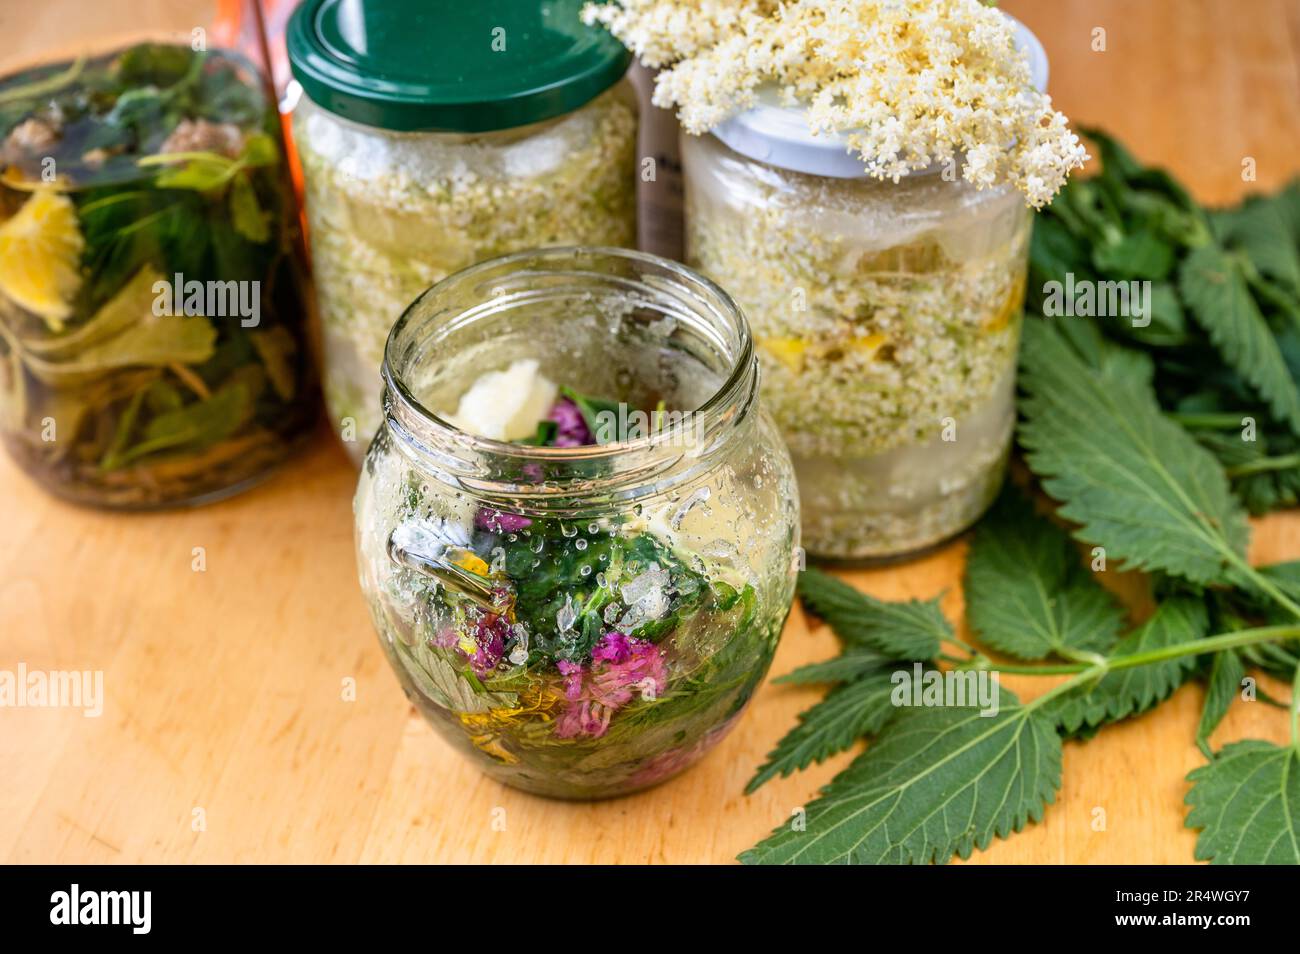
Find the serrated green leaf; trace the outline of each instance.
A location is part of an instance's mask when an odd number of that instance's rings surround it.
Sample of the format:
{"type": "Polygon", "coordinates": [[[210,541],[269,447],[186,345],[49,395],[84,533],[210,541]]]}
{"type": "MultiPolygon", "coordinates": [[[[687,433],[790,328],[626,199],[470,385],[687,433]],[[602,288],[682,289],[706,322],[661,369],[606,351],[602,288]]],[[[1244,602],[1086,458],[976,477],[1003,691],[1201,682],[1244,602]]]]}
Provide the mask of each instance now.
{"type": "Polygon", "coordinates": [[[964,578],[968,623],[981,642],[1001,652],[1031,661],[1055,654],[1070,657],[1078,652],[1104,650],[1113,643],[1122,625],[1123,611],[1079,560],[1079,555],[1066,533],[1047,520],[1037,516],[1028,501],[1013,487],[1007,487],[978,529],[970,550],[964,578]]]}
{"type": "Polygon", "coordinates": [[[1019,432],[1031,469],[1042,478],[1047,493],[1061,501],[1060,516],[1080,525],[1073,535],[1088,543],[1104,547],[1109,560],[1129,568],[1164,571],[1202,584],[1229,579],[1243,563],[1249,527],[1215,458],[1160,412],[1149,387],[1116,374],[1099,373],[1083,363],[1046,319],[1026,323],[1022,353],[1023,421],[1019,432]]]}
{"type": "Polygon", "coordinates": [[[799,723],[781,739],[746,787],[746,794],[750,794],[771,778],[788,775],[850,747],[861,736],[874,734],[898,711],[892,704],[893,672],[891,668],[878,670],[831,691],[822,701],[799,715],[799,723]]]}
{"type": "MultiPolygon", "coordinates": [[[[1095,683],[1082,685],[1047,702],[1043,708],[1044,714],[1055,720],[1061,729],[1071,734],[1125,718],[1146,711],[1165,699],[1184,682],[1194,667],[1196,658],[1188,656],[1110,672],[1095,683]]],[[[1122,639],[1110,655],[1114,658],[1136,654],[1202,638],[1208,631],[1208,615],[1203,599],[1191,597],[1175,597],[1163,601],[1149,620],[1122,639]]]]}
{"type": "Polygon", "coordinates": [[[1261,566],[1258,569],[1260,573],[1271,580],[1289,596],[1300,601],[1300,559],[1261,566]]]}
{"type": "Polygon", "coordinates": [[[509,692],[476,692],[457,668],[435,649],[422,641],[410,646],[399,639],[393,639],[390,644],[406,672],[425,697],[442,707],[455,712],[478,713],[498,707],[510,707],[518,704],[518,694],[509,692]]]}
{"type": "Polygon", "coordinates": [[[822,684],[853,681],[890,662],[889,658],[873,650],[859,646],[851,646],[838,656],[826,661],[806,665],[772,681],[778,684],[822,684]]]}
{"type": "Polygon", "coordinates": [[[1047,214],[1035,217],[1030,247],[1030,262],[1035,274],[1035,294],[1045,281],[1065,282],[1068,274],[1073,273],[1077,279],[1090,274],[1089,251],[1087,244],[1073,235],[1062,221],[1047,214]]]}
{"type": "Polygon", "coordinates": [[[1179,274],[1179,288],[1195,320],[1207,333],[1227,364],[1241,374],[1267,403],[1280,420],[1287,422],[1295,433],[1300,433],[1300,394],[1272,331],[1251,294],[1246,275],[1238,258],[1213,244],[1194,249],[1182,264],[1179,274]]]}
{"type": "Polygon", "coordinates": [[[1206,687],[1205,698],[1197,730],[1196,743],[1207,758],[1213,759],[1214,754],[1209,744],[1209,738],[1222,720],[1240,691],[1242,681],[1245,677],[1245,669],[1237,652],[1230,650],[1215,654],[1206,687]]]}
{"type": "Polygon", "coordinates": [[[1185,822],[1188,828],[1201,829],[1194,857],[1217,864],[1300,864],[1300,754],[1294,746],[1282,747],[1265,741],[1248,740],[1226,745],[1210,763],[1192,771],[1186,778],[1193,786],[1184,799],[1192,808],[1185,822]]]}
{"type": "Polygon", "coordinates": [[[928,863],[986,848],[994,836],[1004,837],[1041,817],[1046,805],[1053,801],[1061,778],[1061,741],[1050,721],[1032,708],[1020,705],[1006,692],[999,713],[987,718],[971,707],[910,708],[901,710],[863,754],[838,776],[806,808],[802,826],[785,824],[739,858],[749,864],[805,863],[928,863]]]}
{"type": "Polygon", "coordinates": [[[1144,230],[1123,236],[1117,243],[1094,247],[1092,256],[1093,266],[1112,279],[1161,281],[1169,275],[1175,265],[1176,257],[1173,247],[1152,231],[1144,230]]]}
{"type": "Polygon", "coordinates": [[[1223,244],[1243,250],[1258,271],[1278,281],[1293,293],[1300,292],[1300,253],[1291,233],[1292,228],[1285,192],[1272,197],[1252,196],[1235,209],[1217,210],[1210,215],[1215,234],[1223,244]]]}
{"type": "Polygon", "coordinates": [[[830,575],[813,568],[800,573],[798,592],[806,608],[826,621],[837,635],[847,643],[860,645],[881,653],[891,659],[906,660],[929,660],[938,654],[941,641],[952,638],[952,629],[940,610],[938,599],[885,602],[864,593],[830,575]]]}

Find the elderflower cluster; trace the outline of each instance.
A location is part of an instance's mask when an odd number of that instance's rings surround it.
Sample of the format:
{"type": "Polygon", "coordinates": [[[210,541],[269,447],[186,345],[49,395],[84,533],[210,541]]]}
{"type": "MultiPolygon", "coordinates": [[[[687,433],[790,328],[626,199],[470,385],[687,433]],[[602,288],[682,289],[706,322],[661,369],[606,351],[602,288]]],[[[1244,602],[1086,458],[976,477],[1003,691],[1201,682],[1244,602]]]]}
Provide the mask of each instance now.
{"type": "Polygon", "coordinates": [[[1048,96],[1034,89],[1025,52],[1016,50],[1011,20],[979,0],[618,0],[586,5],[583,20],[604,25],[651,68],[664,68],[657,78],[654,104],[676,109],[684,128],[695,135],[709,130],[733,113],[753,106],[760,88],[775,87],[785,102],[806,106],[810,128],[816,133],[840,134],[863,160],[867,174],[893,180],[934,163],[960,162],[964,179],[981,188],[1009,182],[1036,208],[1046,205],[1088,154],[1048,96]]]}

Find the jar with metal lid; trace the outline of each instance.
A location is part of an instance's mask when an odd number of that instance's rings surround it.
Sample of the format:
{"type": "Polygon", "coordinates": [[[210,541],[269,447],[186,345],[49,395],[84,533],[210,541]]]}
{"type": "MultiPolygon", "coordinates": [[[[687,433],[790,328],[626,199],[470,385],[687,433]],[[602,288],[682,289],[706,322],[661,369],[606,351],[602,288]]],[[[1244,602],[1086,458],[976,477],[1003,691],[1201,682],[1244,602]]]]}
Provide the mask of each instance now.
{"type": "Polygon", "coordinates": [[[636,238],[636,99],[625,75],[630,57],[612,37],[579,21],[580,0],[429,5],[418,1],[306,0],[289,25],[288,47],[293,73],[305,93],[294,109],[294,136],[303,169],[311,251],[322,320],[325,396],[332,423],[358,462],[379,423],[380,367],[387,332],[406,306],[428,286],[481,259],[527,248],[574,244],[633,246],[636,238]]]}
{"type": "MultiPolygon", "coordinates": [[[[779,434],[758,403],[758,369],[745,321],[726,292],[680,265],[630,250],[563,248],[517,254],[475,265],[435,286],[411,306],[391,332],[385,359],[385,423],[366,456],[355,501],[360,578],[383,647],[409,698],[441,734],[502,782],[537,793],[568,798],[610,797],[653,785],[692,764],[733,726],[766,673],[793,596],[799,520],[792,468],[779,434]],[[553,381],[602,396],[622,408],[655,408],[661,427],[619,432],[616,440],[548,445],[483,438],[452,422],[483,375],[520,362],[535,364],[553,381]]],[[[482,396],[491,404],[508,399],[499,385],[482,396]]]]}
{"type": "MultiPolygon", "coordinates": [[[[802,501],[803,540],[810,553],[824,558],[865,559],[897,556],[943,541],[974,523],[993,500],[1003,478],[1014,425],[1015,374],[1032,217],[1021,195],[1009,185],[979,190],[959,178],[954,167],[935,167],[891,181],[869,178],[841,136],[810,134],[803,110],[779,105],[772,96],[702,136],[682,136],[686,189],[687,261],[733,292],[751,322],[764,369],[764,400],[782,429],[795,463],[802,501]]],[[[1035,86],[1046,87],[1046,57],[1032,33],[1017,25],[1017,44],[1028,51],[1035,86]]]]}
{"type": "Polygon", "coordinates": [[[132,26],[113,8],[51,0],[24,10],[0,38],[0,435],[18,464],[54,494],[83,503],[118,508],[147,508],[200,502],[230,494],[260,479],[309,435],[318,415],[318,392],[309,341],[299,217],[286,162],[286,151],[254,1],[141,3],[132,26]]]}

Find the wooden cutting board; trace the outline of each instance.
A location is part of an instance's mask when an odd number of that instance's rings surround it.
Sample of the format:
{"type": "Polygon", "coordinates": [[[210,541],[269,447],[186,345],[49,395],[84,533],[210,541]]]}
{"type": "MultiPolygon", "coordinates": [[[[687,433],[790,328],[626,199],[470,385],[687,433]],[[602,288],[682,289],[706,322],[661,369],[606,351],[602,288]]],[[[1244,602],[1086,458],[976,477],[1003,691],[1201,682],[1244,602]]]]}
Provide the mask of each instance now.
{"type": "MultiPolygon", "coordinates": [[[[305,453],[265,484],[234,500],[193,511],[129,517],[75,508],[48,498],[5,459],[0,465],[0,669],[102,669],[106,704],[98,719],[59,709],[0,709],[0,862],[397,862],[401,861],[722,862],[732,858],[786,818],[852,757],[847,755],[743,797],[745,780],[819,691],[767,685],[737,729],[701,765],[655,791],[597,805],[557,803],[523,795],[487,780],[436,737],[405,701],[379,649],[356,583],[352,546],[352,471],[340,449],[323,432],[305,453]],[[206,572],[191,569],[195,546],[206,549],[206,572]]],[[[1076,123],[1101,125],[1129,142],[1140,159],[1165,163],[1206,201],[1227,202],[1252,188],[1274,188],[1300,170],[1300,7],[1287,0],[1058,0],[1004,3],[1039,35],[1050,53],[1055,101],[1076,123]],[[1242,162],[1253,157],[1259,183],[1242,182],[1242,162]]],[[[1043,822],[975,857],[994,862],[1189,862],[1195,835],[1183,827],[1184,775],[1203,760],[1192,742],[1202,694],[1193,684],[1156,712],[1107,730],[1092,743],[1066,745],[1064,785],[1043,822]]],[[[883,598],[930,597],[942,591],[949,618],[960,619],[964,540],[902,566],[845,574],[857,585],[883,598]]],[[[773,672],[832,655],[835,639],[794,608],[773,672]]],[[[1251,556],[1256,563],[1300,557],[1300,513],[1256,521],[1251,556]]],[[[1285,716],[1263,705],[1238,705],[1214,738],[1216,746],[1243,736],[1285,740],[1285,716]]],[[[1040,680],[1007,679],[1010,688],[1032,694],[1040,680]]]]}

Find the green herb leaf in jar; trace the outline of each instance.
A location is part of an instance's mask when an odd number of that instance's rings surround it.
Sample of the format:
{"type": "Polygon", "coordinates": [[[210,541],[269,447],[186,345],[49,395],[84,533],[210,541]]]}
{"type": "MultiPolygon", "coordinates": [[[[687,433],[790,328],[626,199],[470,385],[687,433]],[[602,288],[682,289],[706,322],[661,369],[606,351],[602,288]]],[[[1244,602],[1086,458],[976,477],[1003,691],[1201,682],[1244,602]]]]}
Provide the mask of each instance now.
{"type": "Polygon", "coordinates": [[[519,253],[474,266],[434,286],[411,306],[393,329],[385,354],[385,423],[367,453],[355,498],[358,568],[380,642],[409,698],[437,731],[495,779],[534,793],[567,798],[613,797],[656,784],[695,762],[735,724],[766,673],[793,596],[798,515],[791,460],[758,400],[758,367],[743,315],[723,290],[675,262],[619,249],[558,248],[519,253]]]}
{"type": "Polygon", "coordinates": [[[237,52],[144,42],[106,54],[33,68],[0,80],[0,433],[18,463],[55,494],[93,505],[138,508],[196,502],[232,492],[259,478],[307,434],[315,416],[314,378],[305,347],[305,323],[292,230],[296,215],[283,162],[278,112],[256,67],[237,52]]]}

